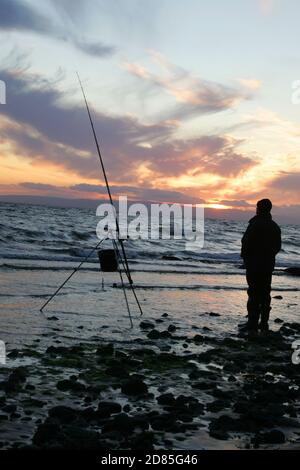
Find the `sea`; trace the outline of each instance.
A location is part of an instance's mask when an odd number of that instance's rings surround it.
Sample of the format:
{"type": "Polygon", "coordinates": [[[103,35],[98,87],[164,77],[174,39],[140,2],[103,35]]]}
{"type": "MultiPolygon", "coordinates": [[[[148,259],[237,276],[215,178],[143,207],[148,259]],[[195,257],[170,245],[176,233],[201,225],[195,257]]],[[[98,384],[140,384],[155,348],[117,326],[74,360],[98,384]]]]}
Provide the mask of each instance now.
{"type": "MultiPolygon", "coordinates": [[[[71,208],[62,208],[20,204],[0,203],[0,340],[5,342],[7,350],[33,344],[34,340],[39,342],[41,348],[58,341],[68,344],[77,341],[88,341],[93,338],[116,342],[129,343],[140,338],[143,333],[140,327],[141,321],[157,322],[164,314],[184,334],[188,336],[204,330],[209,334],[220,336],[237,333],[238,324],[244,320],[246,313],[247,289],[244,270],[240,256],[241,238],[248,222],[205,219],[204,228],[204,246],[197,249],[188,249],[184,239],[151,239],[125,240],[124,244],[128,258],[136,293],[143,310],[142,317],[125,275],[125,290],[129,303],[133,326],[131,325],[118,272],[104,273],[100,270],[98,255],[96,251],[76,272],[41,313],[40,308],[99,242],[96,233],[96,227],[99,220],[94,210],[71,208]]],[[[271,328],[275,330],[281,325],[276,320],[299,321],[299,278],[286,273],[285,268],[300,266],[299,245],[299,225],[282,225],[283,248],[278,256],[273,278],[271,328]]],[[[107,240],[100,246],[104,249],[112,249],[112,240],[107,240]]]]}

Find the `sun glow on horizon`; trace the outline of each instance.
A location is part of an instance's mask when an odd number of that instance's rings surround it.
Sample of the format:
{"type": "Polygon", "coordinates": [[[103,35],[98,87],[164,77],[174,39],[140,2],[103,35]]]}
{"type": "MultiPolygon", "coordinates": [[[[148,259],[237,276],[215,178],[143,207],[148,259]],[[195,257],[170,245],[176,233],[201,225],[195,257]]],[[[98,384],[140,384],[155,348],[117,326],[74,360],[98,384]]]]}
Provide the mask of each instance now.
{"type": "Polygon", "coordinates": [[[225,205],[216,203],[207,203],[209,204],[205,204],[204,207],[213,209],[222,210],[226,209],[230,209],[233,207],[225,205]]]}

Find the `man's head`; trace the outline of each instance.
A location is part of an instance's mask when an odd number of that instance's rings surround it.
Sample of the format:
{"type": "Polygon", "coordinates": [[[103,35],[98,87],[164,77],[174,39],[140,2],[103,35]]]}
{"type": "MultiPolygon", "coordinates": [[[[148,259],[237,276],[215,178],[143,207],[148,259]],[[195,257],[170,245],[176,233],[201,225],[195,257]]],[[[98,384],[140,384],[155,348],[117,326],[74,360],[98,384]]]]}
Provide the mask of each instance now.
{"type": "Polygon", "coordinates": [[[272,208],[272,202],[268,199],[263,199],[257,202],[257,209],[256,211],[258,215],[264,214],[268,214],[271,212],[272,208]]]}

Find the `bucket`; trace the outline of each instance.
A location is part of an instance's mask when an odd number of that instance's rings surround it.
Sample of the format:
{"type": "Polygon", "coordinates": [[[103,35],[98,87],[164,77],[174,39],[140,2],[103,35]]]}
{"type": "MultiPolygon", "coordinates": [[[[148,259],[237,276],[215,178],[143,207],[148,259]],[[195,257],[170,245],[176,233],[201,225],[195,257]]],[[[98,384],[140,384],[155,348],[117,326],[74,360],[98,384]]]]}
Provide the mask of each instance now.
{"type": "Polygon", "coordinates": [[[107,250],[102,250],[98,251],[98,255],[100,264],[100,267],[103,272],[114,272],[118,270],[118,262],[115,251],[112,249],[105,249],[107,250]]]}

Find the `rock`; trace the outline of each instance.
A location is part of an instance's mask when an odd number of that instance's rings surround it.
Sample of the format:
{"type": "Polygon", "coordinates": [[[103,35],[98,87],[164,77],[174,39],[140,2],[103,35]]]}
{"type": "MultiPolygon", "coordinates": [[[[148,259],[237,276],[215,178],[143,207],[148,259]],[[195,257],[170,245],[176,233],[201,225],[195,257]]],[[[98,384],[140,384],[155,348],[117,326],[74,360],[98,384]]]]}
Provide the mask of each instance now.
{"type": "Polygon", "coordinates": [[[67,424],[72,422],[76,420],[78,416],[78,411],[69,407],[65,406],[56,406],[49,410],[48,414],[50,418],[55,418],[61,423],[67,424]]]}
{"type": "Polygon", "coordinates": [[[114,377],[118,377],[122,378],[130,376],[129,375],[125,368],[121,366],[114,366],[106,369],[105,372],[106,374],[114,377]]]}
{"type": "Polygon", "coordinates": [[[214,413],[219,412],[230,406],[227,401],[218,399],[213,402],[209,403],[208,403],[206,407],[208,411],[212,412],[214,413]]]}
{"type": "Polygon", "coordinates": [[[227,440],[229,437],[228,433],[226,431],[219,429],[217,430],[210,430],[209,433],[210,436],[218,440],[227,440]]]}
{"type": "Polygon", "coordinates": [[[105,410],[107,410],[109,414],[109,415],[119,413],[122,411],[122,408],[120,404],[116,402],[108,401],[100,401],[98,405],[98,411],[105,410]]]}
{"type": "Polygon", "coordinates": [[[37,430],[33,437],[33,444],[38,445],[36,446],[42,447],[50,442],[54,440],[59,440],[60,436],[60,426],[56,424],[46,423],[47,424],[42,424],[38,426],[37,430]]]}
{"type": "Polygon", "coordinates": [[[59,319],[57,317],[54,316],[46,318],[51,321],[58,321],[59,319]]]}
{"type": "Polygon", "coordinates": [[[167,339],[172,337],[171,333],[169,331],[165,330],[166,331],[162,331],[160,334],[160,338],[167,339]]]}
{"type": "Polygon", "coordinates": [[[28,407],[41,408],[47,404],[48,403],[41,400],[32,398],[27,398],[29,399],[22,400],[22,405],[26,407],[28,407]]]}
{"type": "Polygon", "coordinates": [[[10,359],[14,359],[18,357],[20,352],[16,349],[13,349],[11,352],[7,353],[7,357],[12,358],[10,359]]]}
{"type": "Polygon", "coordinates": [[[95,431],[85,429],[80,426],[69,425],[64,427],[63,432],[64,432],[63,441],[63,449],[82,450],[96,450],[98,451],[103,447],[99,438],[99,433],[95,431]]]}
{"type": "MultiPolygon", "coordinates": [[[[285,323],[287,324],[283,325],[291,330],[295,331],[299,333],[300,333],[300,324],[298,323],[292,322],[294,323],[285,323]]],[[[281,330],[283,328],[282,326],[281,330]]]]}
{"type": "Polygon", "coordinates": [[[143,395],[147,393],[148,392],[148,388],[146,384],[139,378],[135,378],[133,375],[129,380],[124,382],[121,386],[121,390],[123,394],[135,396],[136,395],[143,395]]]}
{"type": "Polygon", "coordinates": [[[274,323],[280,324],[284,322],[282,319],[278,318],[277,317],[274,321],[274,323]]]}
{"type": "Polygon", "coordinates": [[[105,356],[109,356],[114,354],[114,348],[113,344],[106,344],[108,345],[103,345],[97,348],[96,353],[98,355],[105,356]]]}
{"type": "Polygon", "coordinates": [[[175,256],[171,255],[163,255],[162,258],[163,260],[176,261],[180,261],[181,259],[175,256]]]}
{"type": "Polygon", "coordinates": [[[46,353],[46,354],[57,355],[63,355],[67,353],[68,349],[65,347],[61,346],[59,347],[51,346],[47,348],[46,353]]]}
{"type": "Polygon", "coordinates": [[[161,315],[163,316],[162,317],[166,318],[166,317],[170,316],[166,313],[165,313],[161,315]]]}
{"type": "Polygon", "coordinates": [[[213,312],[209,312],[208,315],[211,317],[219,317],[222,316],[218,313],[213,312]]]}
{"type": "Polygon", "coordinates": [[[8,393],[13,392],[17,392],[21,390],[22,386],[26,380],[26,370],[22,367],[20,367],[11,372],[4,386],[5,391],[8,393]]]}
{"type": "Polygon", "coordinates": [[[212,395],[218,398],[222,399],[226,399],[230,400],[232,397],[232,393],[231,391],[227,391],[217,387],[211,392],[212,394],[212,395]]]}
{"type": "Polygon", "coordinates": [[[169,324],[168,330],[170,333],[175,332],[177,328],[176,327],[176,326],[171,324],[170,326],[169,324]]]}
{"type": "Polygon", "coordinates": [[[203,342],[204,338],[202,335],[198,334],[196,334],[193,339],[194,342],[198,343],[203,342]]]}
{"type": "Polygon", "coordinates": [[[139,433],[137,436],[133,436],[132,442],[130,447],[131,449],[148,450],[153,450],[154,446],[155,439],[153,433],[148,431],[147,431],[139,433]]]}
{"type": "Polygon", "coordinates": [[[237,427],[237,423],[235,419],[227,415],[221,415],[221,416],[217,418],[212,420],[209,425],[210,434],[211,436],[211,432],[215,432],[218,431],[223,432],[234,431],[238,430],[237,427]]]}
{"type": "Polygon", "coordinates": [[[216,385],[215,384],[214,382],[208,381],[201,381],[192,384],[192,388],[198,389],[201,390],[207,390],[214,389],[216,385]]]}
{"type": "Polygon", "coordinates": [[[152,322],[148,321],[142,321],[139,326],[140,326],[141,329],[145,330],[150,329],[154,329],[154,324],[152,322]]]}
{"type": "Polygon", "coordinates": [[[35,386],[31,384],[27,384],[25,387],[25,390],[31,391],[35,390],[36,387],[35,386]]]}
{"type": "Polygon", "coordinates": [[[260,435],[258,436],[261,438],[261,442],[265,444],[281,444],[285,443],[285,436],[283,432],[279,430],[274,430],[267,432],[260,435]]]}
{"type": "Polygon", "coordinates": [[[154,329],[150,331],[147,335],[148,338],[151,339],[155,340],[160,338],[160,332],[154,329]]]}
{"type": "Polygon", "coordinates": [[[176,406],[179,407],[188,407],[192,408],[192,407],[196,408],[199,404],[202,409],[203,405],[199,403],[199,401],[195,398],[191,396],[179,395],[176,400],[176,406]]]}
{"type": "Polygon", "coordinates": [[[296,276],[300,276],[300,267],[289,267],[291,268],[286,268],[284,271],[289,274],[296,276]]]}
{"type": "Polygon", "coordinates": [[[74,391],[78,392],[85,391],[86,389],[85,385],[81,383],[76,381],[70,380],[65,379],[65,380],[58,381],[56,385],[57,388],[62,391],[74,391]]]}
{"type": "Polygon", "coordinates": [[[84,408],[86,409],[81,410],[80,417],[84,420],[88,422],[93,421],[97,422],[102,419],[108,418],[111,415],[107,412],[103,417],[101,413],[99,414],[95,409],[91,407],[84,408]]]}
{"type": "Polygon", "coordinates": [[[137,428],[138,428],[144,431],[149,428],[149,423],[145,416],[139,416],[139,415],[132,417],[123,412],[118,414],[111,420],[106,423],[102,428],[102,433],[109,433],[117,430],[122,433],[127,435],[132,432],[137,428]]]}
{"type": "Polygon", "coordinates": [[[173,406],[176,402],[176,400],[173,394],[171,393],[165,393],[167,394],[163,394],[157,397],[157,402],[161,405],[173,406]]]}
{"type": "Polygon", "coordinates": [[[154,430],[161,431],[166,431],[172,433],[178,432],[179,431],[179,427],[177,423],[176,422],[176,418],[175,416],[171,414],[166,413],[164,414],[151,416],[150,419],[151,426],[154,430]]]}
{"type": "Polygon", "coordinates": [[[282,300],[284,298],[280,295],[277,295],[272,298],[279,300],[282,300]]]}
{"type": "Polygon", "coordinates": [[[232,375],[231,374],[228,378],[228,381],[231,382],[235,382],[238,380],[232,375]]]}

